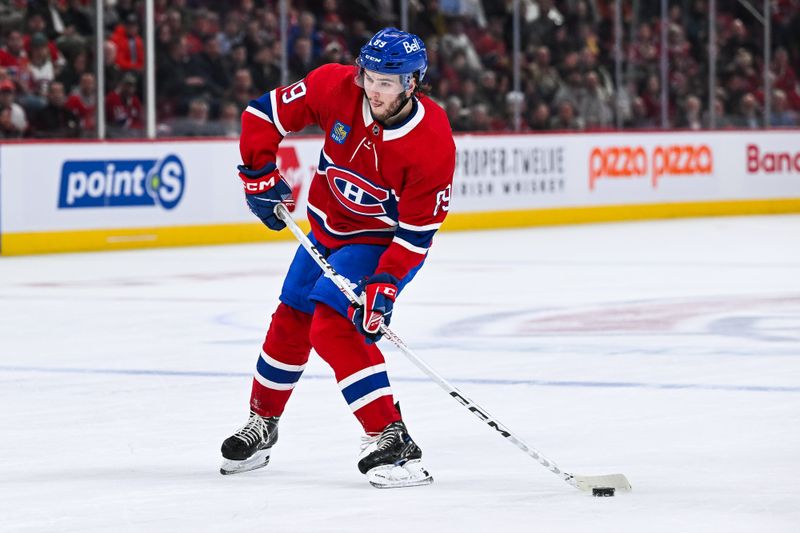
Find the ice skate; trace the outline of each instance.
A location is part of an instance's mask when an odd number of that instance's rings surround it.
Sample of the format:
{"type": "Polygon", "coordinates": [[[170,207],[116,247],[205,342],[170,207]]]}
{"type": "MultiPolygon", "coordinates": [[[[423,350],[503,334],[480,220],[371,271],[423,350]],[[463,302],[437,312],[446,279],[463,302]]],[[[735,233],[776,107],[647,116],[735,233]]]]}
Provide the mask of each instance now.
{"type": "Polygon", "coordinates": [[[223,460],[220,470],[221,474],[226,475],[240,473],[264,467],[268,464],[270,459],[271,449],[277,440],[278,434],[277,426],[279,417],[262,417],[251,411],[250,416],[246,424],[233,435],[224,441],[221,448],[223,460]]]}
{"type": "Polygon", "coordinates": [[[410,437],[403,422],[397,421],[388,425],[379,436],[369,440],[362,453],[362,457],[358,463],[358,468],[367,478],[371,485],[377,488],[394,488],[409,487],[429,484],[433,482],[432,476],[422,464],[421,460],[422,454],[421,450],[410,437]]]}

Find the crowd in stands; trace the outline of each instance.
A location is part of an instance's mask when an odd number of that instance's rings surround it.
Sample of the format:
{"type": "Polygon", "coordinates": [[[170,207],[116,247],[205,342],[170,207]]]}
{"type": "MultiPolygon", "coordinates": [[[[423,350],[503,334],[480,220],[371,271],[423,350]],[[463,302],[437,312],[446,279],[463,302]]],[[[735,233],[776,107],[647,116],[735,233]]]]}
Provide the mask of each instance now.
{"type": "MultiPolygon", "coordinates": [[[[666,46],[669,59],[667,127],[679,129],[709,128],[708,61],[708,0],[670,0],[666,44],[661,42],[662,24],[657,2],[624,3],[623,77],[617,92],[614,76],[614,0],[521,0],[521,90],[513,91],[511,2],[503,0],[408,0],[410,29],[425,40],[430,60],[425,89],[446,111],[454,131],[512,131],[515,109],[520,108],[522,131],[614,129],[618,115],[625,129],[662,128],[660,48],[666,46]]],[[[157,126],[159,136],[239,136],[239,116],[249,100],[281,84],[281,39],[277,0],[155,0],[157,126]]],[[[97,120],[93,0],[0,0],[0,138],[94,137],[97,120]]],[[[288,52],[289,82],[300,78],[319,65],[332,62],[352,65],[359,49],[377,28],[400,25],[398,0],[309,0],[289,2],[288,52]]],[[[717,19],[718,54],[714,109],[717,128],[758,128],[764,126],[763,28],[740,2],[719,1],[717,19]]],[[[111,137],[136,137],[144,134],[143,85],[145,58],[143,39],[144,0],[105,0],[104,54],[106,132],[111,137]]],[[[800,126],[800,91],[797,79],[800,62],[800,0],[772,1],[771,127],[800,126]]]]}

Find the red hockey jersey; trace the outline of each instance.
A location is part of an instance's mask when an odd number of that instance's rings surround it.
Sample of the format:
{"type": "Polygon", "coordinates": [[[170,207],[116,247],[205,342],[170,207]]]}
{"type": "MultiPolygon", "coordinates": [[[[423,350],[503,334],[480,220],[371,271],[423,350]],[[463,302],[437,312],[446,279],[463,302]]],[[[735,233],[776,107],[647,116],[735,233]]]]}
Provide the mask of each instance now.
{"type": "Polygon", "coordinates": [[[299,131],[312,123],[320,126],[325,133],[324,143],[308,195],[308,217],[315,237],[325,247],[334,248],[353,243],[387,245],[375,272],[391,274],[400,280],[424,259],[433,237],[447,215],[455,164],[455,147],[446,113],[427,96],[412,97],[413,110],[402,123],[386,128],[372,118],[368,101],[363,91],[354,81],[357,67],[334,64],[320,66],[295,84],[277,88],[252,101],[242,115],[242,130],[240,149],[243,163],[251,168],[258,168],[275,161],[279,143],[288,132],[299,131]]]}

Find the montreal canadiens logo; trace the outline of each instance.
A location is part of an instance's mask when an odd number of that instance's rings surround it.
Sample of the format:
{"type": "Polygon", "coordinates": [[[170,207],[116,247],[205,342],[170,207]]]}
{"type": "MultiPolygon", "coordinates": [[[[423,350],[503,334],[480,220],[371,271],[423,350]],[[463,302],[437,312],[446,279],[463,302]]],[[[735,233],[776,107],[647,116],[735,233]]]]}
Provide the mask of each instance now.
{"type": "Polygon", "coordinates": [[[339,202],[349,210],[359,215],[376,217],[386,215],[383,203],[389,199],[389,191],[375,186],[364,178],[350,171],[330,165],[326,170],[326,175],[330,189],[339,202]]]}

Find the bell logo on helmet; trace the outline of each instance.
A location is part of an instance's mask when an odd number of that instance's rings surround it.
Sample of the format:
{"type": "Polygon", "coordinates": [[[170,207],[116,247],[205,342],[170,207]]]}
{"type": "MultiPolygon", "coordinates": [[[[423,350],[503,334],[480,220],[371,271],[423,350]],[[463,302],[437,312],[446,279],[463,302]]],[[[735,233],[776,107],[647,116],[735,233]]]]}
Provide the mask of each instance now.
{"type": "Polygon", "coordinates": [[[415,39],[411,42],[405,41],[402,43],[407,54],[411,54],[412,53],[417,52],[420,50],[420,46],[418,41],[415,39]]]}

